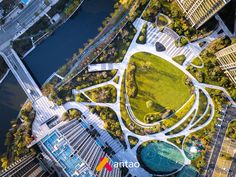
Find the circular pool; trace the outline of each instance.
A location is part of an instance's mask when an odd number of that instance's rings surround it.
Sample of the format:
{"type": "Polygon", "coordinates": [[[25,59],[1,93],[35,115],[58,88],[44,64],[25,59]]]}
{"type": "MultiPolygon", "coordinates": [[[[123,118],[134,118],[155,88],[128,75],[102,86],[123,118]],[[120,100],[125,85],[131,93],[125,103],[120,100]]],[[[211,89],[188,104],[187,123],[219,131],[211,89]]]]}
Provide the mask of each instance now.
{"type": "Polygon", "coordinates": [[[184,158],[181,152],[174,146],[165,142],[151,142],[146,145],[141,146],[140,155],[139,161],[140,160],[143,167],[148,171],[157,174],[161,175],[173,173],[177,171],[184,166],[184,158]]]}

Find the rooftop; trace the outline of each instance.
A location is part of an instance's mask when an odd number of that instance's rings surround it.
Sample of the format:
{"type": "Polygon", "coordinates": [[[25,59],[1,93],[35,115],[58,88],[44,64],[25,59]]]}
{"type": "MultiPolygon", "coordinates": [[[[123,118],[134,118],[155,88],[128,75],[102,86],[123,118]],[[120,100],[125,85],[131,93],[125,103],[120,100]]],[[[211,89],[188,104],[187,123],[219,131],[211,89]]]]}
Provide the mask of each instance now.
{"type": "Polygon", "coordinates": [[[110,172],[104,168],[100,171],[96,171],[96,167],[99,163],[102,158],[107,157],[111,165],[118,160],[115,156],[115,152],[108,146],[106,142],[102,141],[101,136],[94,128],[90,126],[85,122],[81,120],[74,119],[63,124],[58,128],[51,133],[47,135],[41,140],[40,145],[45,153],[56,163],[55,170],[61,174],[63,171],[63,176],[70,177],[93,177],[97,176],[104,177],[109,177],[113,176],[117,177],[121,176],[121,171],[119,168],[115,168],[110,172]],[[59,166],[59,171],[57,170],[59,166]]]}
{"type": "MultiPolygon", "coordinates": [[[[44,145],[47,149],[54,157],[64,169],[67,174],[72,177],[72,176],[75,177],[80,176],[81,170],[79,170],[85,165],[78,155],[74,153],[73,149],[68,145],[65,139],[63,139],[58,131],[54,131],[53,133],[47,136],[42,140],[44,145]]],[[[82,172],[82,176],[87,177],[91,177],[93,176],[91,172],[86,168],[87,169],[82,172]]]]}

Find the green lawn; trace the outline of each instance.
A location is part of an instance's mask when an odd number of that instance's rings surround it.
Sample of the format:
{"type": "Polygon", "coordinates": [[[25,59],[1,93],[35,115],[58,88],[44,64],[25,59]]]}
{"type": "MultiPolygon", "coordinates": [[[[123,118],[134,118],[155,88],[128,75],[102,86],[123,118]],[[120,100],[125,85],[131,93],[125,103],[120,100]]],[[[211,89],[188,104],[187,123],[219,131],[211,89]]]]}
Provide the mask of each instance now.
{"type": "Polygon", "coordinates": [[[192,61],[192,65],[193,64],[197,66],[201,66],[202,64],[202,62],[200,58],[198,57],[197,57],[192,61]]]}
{"type": "Polygon", "coordinates": [[[176,56],[172,58],[174,61],[181,65],[183,64],[186,59],[186,56],[184,55],[178,55],[180,56],[176,56]]]}
{"type": "Polygon", "coordinates": [[[167,109],[174,110],[178,110],[189,98],[191,94],[190,86],[185,85],[185,81],[186,75],[180,70],[173,65],[161,58],[151,54],[147,53],[137,53],[131,57],[130,63],[134,63],[136,65],[135,78],[138,89],[138,94],[133,98],[129,98],[131,105],[133,111],[135,115],[139,120],[143,121],[145,115],[149,113],[159,112],[163,112],[167,109]],[[152,100],[153,106],[147,108],[146,102],[152,100]]]}

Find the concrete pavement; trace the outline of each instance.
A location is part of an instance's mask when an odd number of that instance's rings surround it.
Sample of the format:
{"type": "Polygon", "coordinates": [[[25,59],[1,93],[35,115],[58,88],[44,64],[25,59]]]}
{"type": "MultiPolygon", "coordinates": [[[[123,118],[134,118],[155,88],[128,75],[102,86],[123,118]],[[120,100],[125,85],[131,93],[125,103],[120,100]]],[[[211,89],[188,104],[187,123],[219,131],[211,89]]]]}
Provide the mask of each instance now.
{"type": "Polygon", "coordinates": [[[228,174],[228,176],[226,177],[235,177],[236,175],[236,154],[235,152],[233,159],[233,160],[230,167],[228,174]]]}

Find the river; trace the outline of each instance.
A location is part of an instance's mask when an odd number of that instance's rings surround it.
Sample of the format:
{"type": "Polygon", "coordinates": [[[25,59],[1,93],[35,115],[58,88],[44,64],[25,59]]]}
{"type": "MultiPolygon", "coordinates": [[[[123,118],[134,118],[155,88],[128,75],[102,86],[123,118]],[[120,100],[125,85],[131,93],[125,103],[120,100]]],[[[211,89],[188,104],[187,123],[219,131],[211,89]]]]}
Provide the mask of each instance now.
{"type": "MultiPolygon", "coordinates": [[[[85,0],[81,7],[78,10],[69,20],[54,32],[52,36],[49,37],[43,42],[25,58],[24,57],[24,62],[36,80],[39,85],[42,85],[50,75],[63,65],[72,55],[75,52],[80,48],[84,46],[83,45],[88,39],[92,39],[97,35],[98,31],[98,27],[100,27],[103,20],[113,11],[113,7],[116,0],[85,0]]],[[[26,99],[26,97],[23,91],[12,74],[10,73],[4,81],[0,86],[0,115],[1,119],[0,130],[0,154],[4,152],[6,148],[4,144],[5,135],[10,127],[10,121],[15,119],[19,111],[21,106],[26,99]]]]}

